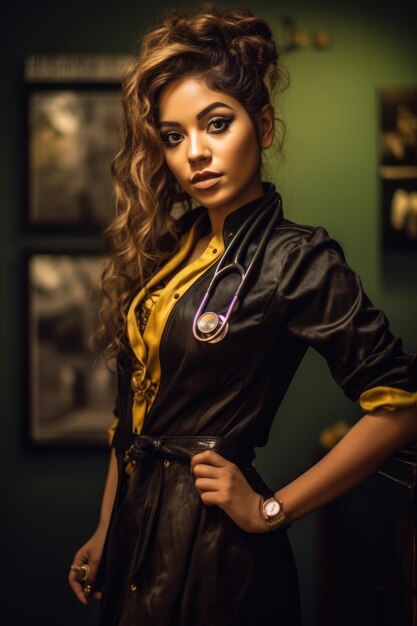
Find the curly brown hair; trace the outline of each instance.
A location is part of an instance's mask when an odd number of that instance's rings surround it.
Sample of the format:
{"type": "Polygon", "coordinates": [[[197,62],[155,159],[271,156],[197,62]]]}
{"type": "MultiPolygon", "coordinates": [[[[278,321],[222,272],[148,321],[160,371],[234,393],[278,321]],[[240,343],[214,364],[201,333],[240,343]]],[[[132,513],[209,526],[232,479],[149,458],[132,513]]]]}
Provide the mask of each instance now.
{"type": "Polygon", "coordinates": [[[158,24],[143,37],[139,53],[126,73],[122,85],[122,101],[124,116],[124,143],[112,162],[112,174],[116,203],[117,215],[105,232],[105,238],[110,255],[109,263],[102,277],[99,337],[105,340],[107,358],[114,356],[123,349],[127,307],[134,292],[143,287],[164,259],[173,254],[178,247],[176,221],[172,215],[173,206],[179,204],[183,211],[192,209],[192,200],[178,185],[165,163],[163,149],[158,129],[158,100],[161,89],[169,82],[182,77],[197,76],[205,81],[210,89],[230,95],[242,103],[254,124],[263,106],[269,102],[278,85],[286,83],[286,76],[278,67],[278,52],[271,30],[265,21],[255,16],[247,9],[222,10],[210,4],[204,4],[194,11],[174,9],[164,13],[158,24]]]}

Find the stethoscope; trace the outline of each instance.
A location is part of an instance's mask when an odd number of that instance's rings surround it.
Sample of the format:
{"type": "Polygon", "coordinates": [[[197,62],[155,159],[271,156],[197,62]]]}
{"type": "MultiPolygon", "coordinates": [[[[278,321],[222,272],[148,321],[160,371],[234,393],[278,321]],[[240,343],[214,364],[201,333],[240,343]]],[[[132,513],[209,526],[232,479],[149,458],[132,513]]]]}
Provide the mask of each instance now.
{"type": "Polygon", "coordinates": [[[255,266],[257,260],[263,252],[271,234],[281,216],[281,199],[272,186],[264,197],[257,211],[249,216],[234,235],[221,257],[217,265],[212,279],[194,317],[192,329],[194,337],[200,342],[217,343],[225,337],[228,331],[230,318],[239,300],[240,295],[251,272],[255,266]],[[220,314],[205,310],[208,302],[219,282],[225,275],[236,272],[240,275],[240,282],[231,300],[225,315],[220,314]],[[255,252],[246,269],[242,265],[242,258],[250,243],[252,237],[262,222],[266,222],[267,226],[255,252]],[[231,256],[237,247],[233,257],[233,261],[227,264],[227,260],[231,256]],[[242,241],[238,244],[240,237],[242,241]]]}

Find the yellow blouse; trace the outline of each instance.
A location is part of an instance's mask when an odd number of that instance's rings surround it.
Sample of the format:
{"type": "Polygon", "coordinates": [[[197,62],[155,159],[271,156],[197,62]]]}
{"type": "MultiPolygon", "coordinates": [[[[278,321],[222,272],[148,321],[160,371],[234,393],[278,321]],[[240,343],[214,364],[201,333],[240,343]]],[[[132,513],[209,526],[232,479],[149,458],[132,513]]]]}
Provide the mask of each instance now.
{"type": "MultiPolygon", "coordinates": [[[[133,422],[133,432],[140,434],[146,414],[150,409],[157,393],[161,375],[159,356],[160,339],[170,313],[175,304],[204,272],[219,259],[224,249],[222,232],[213,236],[206,249],[200,257],[175,273],[176,268],[183,264],[191,253],[197,240],[201,235],[202,215],[181,239],[178,251],[160,269],[134,298],[130,306],[127,317],[127,335],[136,359],[131,381],[134,397],[132,410],[133,422]]],[[[116,419],[109,429],[109,438],[111,442],[118,420],[116,419]]]]}

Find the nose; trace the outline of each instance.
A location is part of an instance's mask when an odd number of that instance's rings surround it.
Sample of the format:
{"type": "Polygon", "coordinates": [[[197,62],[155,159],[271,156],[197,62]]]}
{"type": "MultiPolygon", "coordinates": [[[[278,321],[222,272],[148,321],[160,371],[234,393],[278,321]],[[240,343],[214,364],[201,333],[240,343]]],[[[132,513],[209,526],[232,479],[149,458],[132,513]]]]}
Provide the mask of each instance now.
{"type": "Polygon", "coordinates": [[[201,133],[198,132],[190,134],[189,139],[188,160],[190,164],[195,163],[202,160],[206,161],[211,159],[211,152],[205,140],[205,135],[201,133]]]}

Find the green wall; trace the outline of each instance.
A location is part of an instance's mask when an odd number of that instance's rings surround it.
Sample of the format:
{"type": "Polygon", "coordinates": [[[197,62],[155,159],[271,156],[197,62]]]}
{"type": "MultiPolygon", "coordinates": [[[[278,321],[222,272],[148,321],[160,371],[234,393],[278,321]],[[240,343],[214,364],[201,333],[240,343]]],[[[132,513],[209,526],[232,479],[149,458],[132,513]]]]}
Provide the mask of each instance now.
{"type": "MultiPolygon", "coordinates": [[[[24,113],[22,71],[24,58],[31,53],[58,53],[131,52],[144,29],[153,22],[160,10],[172,3],[154,2],[151,10],[142,1],[102,2],[89,0],[60,3],[46,1],[16,2],[3,11],[1,42],[8,47],[2,57],[2,73],[0,169],[1,339],[1,450],[3,486],[1,550],[5,580],[2,584],[5,608],[9,604],[16,624],[55,626],[91,624],[94,610],[77,606],[64,582],[73,553],[94,528],[107,459],[104,452],[45,452],[25,450],[22,441],[25,419],[26,374],[25,347],[24,251],[44,245],[41,237],[24,231],[25,189],[24,113]]],[[[267,172],[283,193],[287,217],[304,223],[324,225],[343,245],[348,261],[360,274],[370,298],[387,313],[395,333],[402,334],[406,347],[417,346],[417,256],[382,258],[379,236],[380,225],[377,171],[378,87],[417,85],[415,19],[411,2],[350,3],[287,1],[274,4],[261,1],[245,4],[267,18],[278,33],[282,16],[289,15],[307,31],[323,26],[331,31],[334,46],[324,52],[306,48],[286,55],[284,61],[291,77],[291,86],[281,99],[280,114],[286,119],[287,131],[284,163],[270,158],[267,172]]],[[[331,379],[326,365],[315,353],[307,354],[275,422],[267,450],[260,451],[258,465],[268,482],[277,487],[306,469],[319,454],[318,437],[323,426],[342,418],[352,421],[359,416],[358,408],[347,401],[331,379]]],[[[289,532],[299,564],[306,626],[317,624],[314,589],[315,557],[318,546],[314,543],[317,513],[297,523],[289,532]]],[[[57,236],[55,244],[66,247],[67,239],[57,236]]],[[[95,246],[94,239],[83,244],[86,248],[95,246]]]]}

